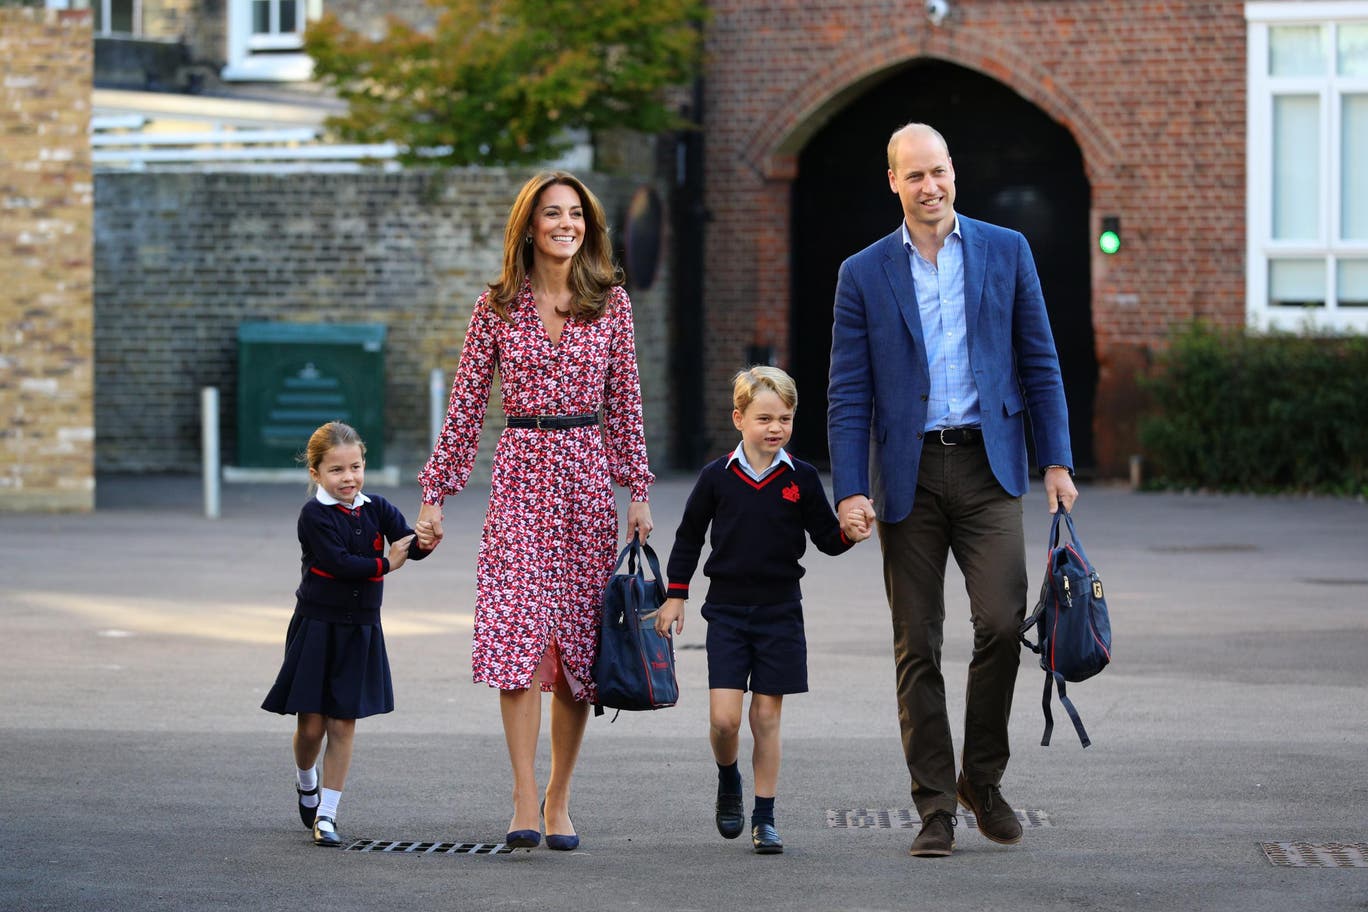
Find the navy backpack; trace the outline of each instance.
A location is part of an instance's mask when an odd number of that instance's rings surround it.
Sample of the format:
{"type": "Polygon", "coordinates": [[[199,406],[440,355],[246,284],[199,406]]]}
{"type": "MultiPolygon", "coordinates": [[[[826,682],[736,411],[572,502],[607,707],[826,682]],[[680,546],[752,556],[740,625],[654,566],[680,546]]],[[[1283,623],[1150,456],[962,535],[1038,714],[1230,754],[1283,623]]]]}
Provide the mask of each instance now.
{"type": "Polygon", "coordinates": [[[1111,660],[1111,626],[1100,576],[1087,558],[1070,514],[1061,506],[1052,519],[1044,582],[1033,614],[1024,621],[1019,632],[1022,643],[1040,656],[1040,663],[1046,674],[1043,701],[1045,728],[1041,744],[1049,745],[1053,726],[1051,707],[1052,688],[1057,685],[1060,701],[1069,715],[1084,748],[1091,744],[1078,713],[1066,693],[1065,683],[1083,681],[1099,673],[1111,660]],[[1060,543],[1060,518],[1067,524],[1070,541],[1060,543]],[[1036,628],[1036,642],[1032,643],[1027,637],[1032,628],[1036,628]]]}

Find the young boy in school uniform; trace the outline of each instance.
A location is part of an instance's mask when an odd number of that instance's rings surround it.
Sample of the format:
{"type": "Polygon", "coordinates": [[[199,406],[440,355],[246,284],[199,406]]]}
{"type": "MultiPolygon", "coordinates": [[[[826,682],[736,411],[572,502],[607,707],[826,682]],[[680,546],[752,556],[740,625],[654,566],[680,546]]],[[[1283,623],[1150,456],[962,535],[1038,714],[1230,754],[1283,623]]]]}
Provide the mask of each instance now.
{"type": "Polygon", "coordinates": [[[774,823],[774,803],[781,757],[780,724],[783,696],[807,691],[806,645],[799,583],[807,536],[824,554],[839,555],[870,535],[867,525],[859,528],[855,541],[845,537],[814,466],[792,457],[784,448],[792,433],[797,394],[793,378],[775,367],[757,366],[737,373],[733,383],[733,421],[742,438],[734,451],[704,467],[686,504],[668,563],[668,597],[654,620],[659,633],[682,632],[685,601],[710,526],[712,550],[703,570],[711,582],[701,612],[708,625],[706,641],[710,695],[710,744],[719,769],[714,821],[723,838],[735,839],[744,829],[744,803],[738,758],[743,696],[751,690],[749,719],[753,740],[754,810],[751,818],[752,846],[757,854],[779,854],[784,848],[774,823]]]}

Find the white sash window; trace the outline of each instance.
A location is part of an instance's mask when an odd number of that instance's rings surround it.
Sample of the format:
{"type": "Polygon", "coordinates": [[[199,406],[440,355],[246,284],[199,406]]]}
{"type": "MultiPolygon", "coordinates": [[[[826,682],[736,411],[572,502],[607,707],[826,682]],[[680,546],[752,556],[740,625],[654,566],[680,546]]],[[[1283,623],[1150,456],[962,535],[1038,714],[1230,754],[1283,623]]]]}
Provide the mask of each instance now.
{"type": "Polygon", "coordinates": [[[310,79],[312,73],[312,62],[303,51],[303,32],[308,21],[320,17],[322,10],[322,0],[229,0],[227,7],[228,19],[228,65],[222,73],[223,79],[238,81],[298,81],[310,79]]]}
{"type": "Polygon", "coordinates": [[[1249,325],[1260,329],[1368,331],[1368,0],[1330,0],[1326,2],[1268,1],[1245,3],[1248,38],[1247,209],[1247,312],[1249,325]]]}

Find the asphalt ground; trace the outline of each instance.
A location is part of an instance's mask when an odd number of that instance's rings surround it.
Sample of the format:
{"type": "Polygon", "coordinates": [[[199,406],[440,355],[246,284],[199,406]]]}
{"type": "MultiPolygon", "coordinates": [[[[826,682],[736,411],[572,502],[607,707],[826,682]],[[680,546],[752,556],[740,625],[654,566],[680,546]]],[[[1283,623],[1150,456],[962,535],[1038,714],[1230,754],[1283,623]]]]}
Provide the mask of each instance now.
{"type": "MultiPolygon", "coordinates": [[[[1012,725],[1014,752],[1003,793],[1031,823],[1019,847],[993,845],[961,819],[952,858],[910,859],[909,781],[899,748],[888,619],[876,542],[834,559],[809,549],[805,587],[812,692],[786,700],[777,820],[786,853],[756,857],[745,839],[723,841],[711,823],[715,771],[708,748],[704,622],[691,612],[679,642],[680,706],[662,711],[590,719],[572,805],[580,851],[421,855],[315,849],[294,810],[289,720],[257,708],[278,667],[299,564],[294,531],[302,485],[228,485],[219,520],[204,519],[196,478],[100,478],[97,511],[89,515],[0,515],[0,908],[7,910],[353,909],[446,910],[934,909],[939,910],[1368,910],[1368,868],[1275,866],[1260,843],[1368,844],[1368,506],[1351,500],[1134,493],[1120,487],[1085,486],[1074,516],[1106,586],[1115,633],[1113,666],[1070,689],[1094,742],[1084,751],[1058,709],[1053,745],[1040,747],[1042,672],[1024,652],[1012,725]]],[[[384,614],[398,707],[393,714],[361,721],[338,825],[349,839],[491,845],[500,842],[509,817],[509,779],[495,693],[469,679],[475,553],[486,493],[475,487],[447,504],[447,540],[430,560],[403,568],[388,580],[384,614]]],[[[961,578],[950,564],[944,662],[952,716],[961,715],[970,629],[961,578]]],[[[668,477],[653,488],[654,546],[665,555],[692,478],[668,477]]],[[[1039,489],[1026,500],[1030,577],[1038,586],[1048,523],[1039,489]]],[[[416,516],[417,487],[374,488],[416,516]]]]}

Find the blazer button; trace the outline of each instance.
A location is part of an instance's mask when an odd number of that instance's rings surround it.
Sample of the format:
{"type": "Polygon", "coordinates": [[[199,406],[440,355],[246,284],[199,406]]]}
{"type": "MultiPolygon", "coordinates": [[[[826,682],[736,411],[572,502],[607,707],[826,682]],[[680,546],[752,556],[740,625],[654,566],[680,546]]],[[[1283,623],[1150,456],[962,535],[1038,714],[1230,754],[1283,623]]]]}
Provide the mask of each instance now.
{"type": "Polygon", "coordinates": [[[359,590],[353,590],[352,594],[354,598],[359,596],[359,590]]]}
{"type": "Polygon", "coordinates": [[[362,531],[358,528],[354,530],[354,534],[356,535],[360,535],[362,531]]]}
{"type": "Polygon", "coordinates": [[[920,431],[916,433],[916,438],[919,439],[923,439],[924,437],[924,432],[920,431]]]}
{"type": "Polygon", "coordinates": [[[924,402],[929,400],[928,399],[928,395],[924,394],[920,395],[920,400],[924,402]]]}

